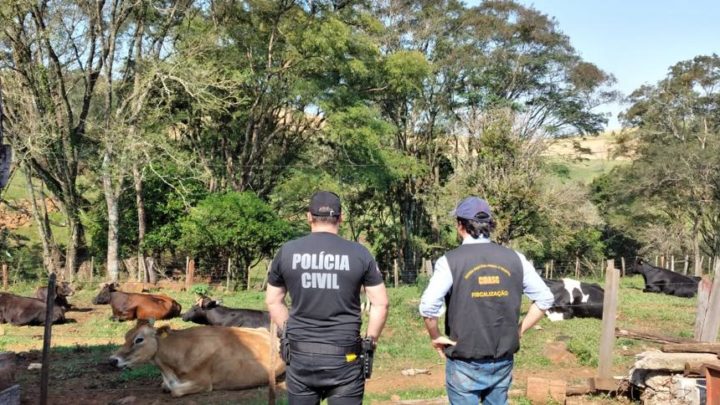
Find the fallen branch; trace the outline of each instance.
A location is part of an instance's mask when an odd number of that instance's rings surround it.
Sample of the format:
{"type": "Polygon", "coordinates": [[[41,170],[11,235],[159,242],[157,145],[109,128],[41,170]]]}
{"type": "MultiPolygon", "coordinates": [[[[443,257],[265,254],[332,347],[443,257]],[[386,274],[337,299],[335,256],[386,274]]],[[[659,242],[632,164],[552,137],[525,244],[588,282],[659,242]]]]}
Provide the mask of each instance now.
{"type": "Polygon", "coordinates": [[[615,336],[649,341],[663,344],[674,343],[678,344],[683,343],[692,343],[692,341],[685,339],[666,336],[651,334],[651,333],[635,331],[627,329],[623,329],[615,328],[615,336]]]}

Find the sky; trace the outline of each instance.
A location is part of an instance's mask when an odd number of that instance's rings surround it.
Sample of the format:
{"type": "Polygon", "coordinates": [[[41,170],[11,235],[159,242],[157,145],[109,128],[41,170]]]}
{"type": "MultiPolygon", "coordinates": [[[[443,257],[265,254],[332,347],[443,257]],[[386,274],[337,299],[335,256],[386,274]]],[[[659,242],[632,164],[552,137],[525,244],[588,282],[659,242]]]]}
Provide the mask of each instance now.
{"type": "MultiPolygon", "coordinates": [[[[691,59],[698,55],[720,54],[720,0],[516,0],[524,5],[530,6],[556,19],[559,29],[569,37],[572,45],[583,59],[614,75],[617,80],[616,88],[626,95],[643,84],[654,84],[665,77],[669,67],[680,61],[691,59]]],[[[601,112],[610,112],[612,116],[608,124],[608,129],[620,128],[616,115],[626,107],[618,103],[597,108],[601,112]]],[[[470,6],[478,4],[479,0],[466,2],[470,6]]]]}

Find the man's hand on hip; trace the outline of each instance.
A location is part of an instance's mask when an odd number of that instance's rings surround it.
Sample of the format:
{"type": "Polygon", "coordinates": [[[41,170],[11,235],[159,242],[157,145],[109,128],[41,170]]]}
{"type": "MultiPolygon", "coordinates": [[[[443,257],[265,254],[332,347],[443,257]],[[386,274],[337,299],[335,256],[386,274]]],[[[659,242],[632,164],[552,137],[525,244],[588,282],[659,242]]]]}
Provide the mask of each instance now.
{"type": "Polygon", "coordinates": [[[440,336],[431,340],[432,345],[441,357],[441,358],[445,358],[444,349],[448,346],[455,346],[456,342],[451,340],[445,336],[440,336]]]}

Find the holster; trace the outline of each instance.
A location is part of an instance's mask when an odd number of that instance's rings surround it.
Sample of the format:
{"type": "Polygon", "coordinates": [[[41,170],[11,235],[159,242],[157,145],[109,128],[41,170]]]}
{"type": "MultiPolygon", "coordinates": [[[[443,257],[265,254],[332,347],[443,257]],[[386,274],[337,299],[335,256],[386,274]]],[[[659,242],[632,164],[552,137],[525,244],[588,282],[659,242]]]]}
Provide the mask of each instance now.
{"type": "Polygon", "coordinates": [[[373,365],[374,351],[375,350],[373,340],[370,338],[366,338],[362,340],[361,349],[361,353],[360,357],[362,362],[364,376],[366,380],[367,379],[371,378],[373,365]]]}
{"type": "Polygon", "coordinates": [[[283,327],[282,334],[280,340],[280,355],[283,361],[288,365],[290,364],[291,353],[290,346],[290,341],[287,337],[287,323],[283,327]]]}

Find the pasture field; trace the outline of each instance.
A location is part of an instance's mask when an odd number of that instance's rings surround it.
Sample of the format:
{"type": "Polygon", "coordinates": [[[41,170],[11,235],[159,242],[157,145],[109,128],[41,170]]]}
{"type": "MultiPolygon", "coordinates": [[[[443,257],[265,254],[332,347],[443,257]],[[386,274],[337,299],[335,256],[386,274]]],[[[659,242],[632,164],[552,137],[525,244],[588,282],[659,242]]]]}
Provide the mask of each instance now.
{"type": "MultiPolygon", "coordinates": [[[[85,285],[70,300],[79,309],[66,313],[71,322],[53,327],[52,340],[50,395],[53,403],[106,403],[129,396],[135,396],[140,403],[216,404],[235,403],[266,403],[267,389],[261,388],[237,392],[229,391],[194,395],[176,400],[161,391],[159,371],[152,364],[129,370],[116,370],[105,361],[123,339],[124,334],[133,324],[110,321],[110,306],[95,306],[90,303],[97,289],[92,285],[85,285]]],[[[444,396],[444,363],[431,348],[417,309],[421,290],[416,285],[389,289],[391,305],[389,320],[377,350],[373,379],[368,381],[366,403],[389,403],[393,400],[436,398],[444,396]],[[426,370],[430,373],[404,377],[400,371],[412,368],[426,370]]],[[[529,331],[523,339],[516,360],[513,388],[511,394],[514,404],[530,403],[522,396],[528,376],[565,379],[570,383],[577,383],[593,375],[598,361],[597,355],[601,321],[594,319],[575,319],[562,322],[551,322],[544,318],[535,330],[529,331]]],[[[618,327],[678,337],[692,337],[696,300],[641,292],[643,279],[636,276],[621,279],[618,327]]],[[[43,331],[41,327],[0,325],[0,350],[19,353],[21,365],[17,380],[22,384],[24,403],[35,403],[39,390],[39,372],[26,370],[28,363],[39,362],[43,331]]],[[[646,342],[621,338],[616,341],[614,356],[614,375],[625,375],[634,361],[634,355],[656,345],[646,342]]],[[[255,291],[231,293],[211,290],[213,296],[220,297],[226,306],[262,309],[264,305],[264,293],[255,291]]],[[[196,300],[192,292],[163,291],[182,304],[184,311],[196,300]]],[[[585,403],[626,403],[628,400],[605,397],[587,397],[585,403]]],[[[35,285],[14,285],[12,292],[23,295],[32,295],[35,285]]],[[[158,321],[158,325],[169,324],[175,329],[193,326],[177,318],[167,321],[158,321]]]]}

